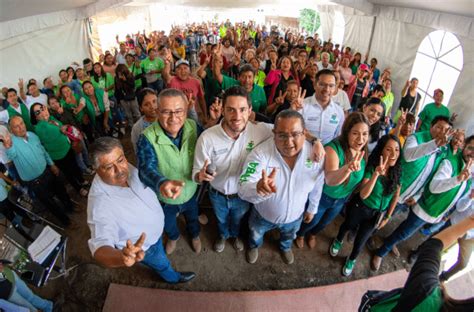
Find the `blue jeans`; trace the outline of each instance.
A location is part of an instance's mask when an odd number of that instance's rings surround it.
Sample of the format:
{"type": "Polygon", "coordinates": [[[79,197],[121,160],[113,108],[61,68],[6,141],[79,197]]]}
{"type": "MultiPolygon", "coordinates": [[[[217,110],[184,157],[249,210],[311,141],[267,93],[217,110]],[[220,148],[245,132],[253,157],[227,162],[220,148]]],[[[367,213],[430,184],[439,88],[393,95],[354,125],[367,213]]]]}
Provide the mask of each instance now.
{"type": "Polygon", "coordinates": [[[400,224],[389,237],[386,238],[382,247],[381,247],[376,251],[376,255],[380,257],[384,257],[392,250],[393,246],[409,238],[419,229],[427,222],[418,217],[413,211],[410,211],[407,219],[400,224]]]}
{"type": "Polygon", "coordinates": [[[81,140],[82,148],[82,152],[78,154],[76,152],[75,155],[76,161],[78,165],[82,172],[83,172],[88,169],[89,166],[90,168],[90,164],[88,154],[88,150],[86,145],[84,139],[81,140]]]}
{"type": "Polygon", "coordinates": [[[184,216],[186,221],[186,231],[190,234],[192,238],[198,237],[200,232],[200,227],[198,219],[197,191],[192,198],[188,202],[178,205],[174,205],[162,203],[163,209],[165,216],[165,223],[164,228],[167,235],[169,239],[173,240],[177,240],[180,235],[179,230],[177,224],[177,214],[181,212],[184,216]]]}
{"type": "Polygon", "coordinates": [[[224,196],[218,193],[210,187],[209,190],[209,195],[217,220],[218,227],[221,238],[226,239],[230,237],[234,238],[239,236],[241,221],[243,217],[249,208],[249,203],[243,200],[238,197],[228,199],[224,196]]]}
{"type": "Polygon", "coordinates": [[[173,269],[170,262],[165,253],[163,246],[162,238],[160,236],[160,239],[146,251],[144,259],[143,258],[142,263],[150,267],[156,271],[166,282],[171,283],[175,283],[179,281],[181,274],[173,269]]]}
{"type": "Polygon", "coordinates": [[[322,193],[317,212],[310,223],[302,223],[300,228],[297,234],[300,237],[304,237],[309,231],[311,235],[315,235],[325,228],[328,224],[332,222],[341,211],[348,197],[336,199],[330,197],[324,193],[322,193]]]}
{"type": "Polygon", "coordinates": [[[159,94],[163,88],[164,86],[163,80],[161,79],[159,79],[154,82],[150,83],[147,83],[147,87],[148,87],[156,91],[157,94],[159,94]]]}
{"type": "Polygon", "coordinates": [[[410,211],[410,206],[404,203],[403,204],[397,203],[397,204],[394,211],[394,215],[396,215],[410,211]]]}
{"type": "Polygon", "coordinates": [[[296,237],[296,233],[302,223],[303,215],[296,220],[292,222],[284,224],[278,224],[272,223],[266,220],[253,208],[249,220],[249,227],[250,231],[249,240],[249,244],[250,248],[259,248],[263,243],[263,238],[265,233],[273,229],[279,229],[280,233],[280,249],[284,252],[291,250],[292,242],[296,237]]]}
{"type": "Polygon", "coordinates": [[[41,310],[45,312],[52,312],[53,308],[53,303],[34,294],[32,291],[25,283],[16,273],[12,271],[15,279],[15,284],[9,301],[13,303],[27,308],[33,311],[41,310]]]}

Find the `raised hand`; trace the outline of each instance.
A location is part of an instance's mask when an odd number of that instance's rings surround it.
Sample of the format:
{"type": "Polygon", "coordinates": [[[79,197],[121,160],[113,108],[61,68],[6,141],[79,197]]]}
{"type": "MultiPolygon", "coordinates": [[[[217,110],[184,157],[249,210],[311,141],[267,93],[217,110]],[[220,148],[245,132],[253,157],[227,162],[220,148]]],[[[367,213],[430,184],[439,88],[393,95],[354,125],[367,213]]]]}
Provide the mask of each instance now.
{"type": "Polygon", "coordinates": [[[164,182],[163,182],[160,187],[160,192],[162,196],[166,198],[175,199],[179,197],[181,193],[182,189],[185,185],[185,182],[177,180],[168,180],[164,182]]]}
{"type": "Polygon", "coordinates": [[[354,172],[361,170],[360,163],[364,156],[365,152],[366,151],[361,151],[363,152],[356,152],[356,154],[352,160],[348,163],[348,167],[349,171],[354,172]]]}
{"type": "Polygon", "coordinates": [[[7,149],[11,148],[12,146],[12,142],[11,137],[9,133],[5,133],[5,135],[0,135],[0,139],[2,143],[3,141],[3,146],[7,149]]]}
{"type": "Polygon", "coordinates": [[[462,171],[461,172],[457,177],[457,180],[461,183],[466,181],[471,177],[471,173],[472,159],[469,159],[469,160],[462,171]]]}
{"type": "Polygon", "coordinates": [[[435,138],[435,142],[438,147],[441,147],[446,145],[447,144],[448,144],[450,137],[457,131],[453,129],[449,129],[446,133],[447,134],[440,135],[439,137],[435,138]]]}
{"type": "Polygon", "coordinates": [[[20,89],[23,89],[24,85],[24,81],[21,77],[18,82],[18,85],[20,89]]]}
{"type": "Polygon", "coordinates": [[[213,105],[212,103],[209,110],[210,118],[213,120],[217,120],[222,114],[222,101],[217,97],[216,97],[213,103],[213,105]]]}
{"type": "Polygon", "coordinates": [[[401,108],[401,114],[398,121],[401,125],[405,124],[407,115],[408,113],[408,109],[405,109],[401,108]]]}
{"type": "Polygon", "coordinates": [[[215,172],[211,172],[208,170],[209,162],[206,158],[204,165],[200,171],[199,171],[197,180],[201,183],[201,182],[206,181],[208,182],[213,181],[216,173],[215,172]]]}
{"type": "Polygon", "coordinates": [[[386,172],[388,168],[388,165],[389,157],[386,158],[384,162],[383,156],[380,156],[380,161],[379,166],[376,167],[375,172],[377,174],[380,176],[385,175],[386,172]]]}
{"type": "Polygon", "coordinates": [[[304,90],[300,87],[299,89],[297,98],[290,103],[291,109],[296,110],[301,110],[303,107],[303,102],[305,98],[306,92],[306,90],[304,90]]]}
{"type": "Polygon", "coordinates": [[[196,97],[194,96],[192,92],[186,94],[188,99],[188,109],[194,108],[195,106],[196,101],[196,97]]]}
{"type": "Polygon", "coordinates": [[[142,247],[145,241],[146,235],[145,233],[142,233],[139,238],[134,244],[129,240],[127,240],[126,245],[122,250],[122,256],[123,262],[125,266],[130,267],[132,266],[137,262],[143,261],[145,254],[143,250],[142,247]]]}
{"type": "Polygon", "coordinates": [[[275,97],[275,102],[277,105],[278,106],[282,105],[284,103],[287,93],[287,91],[285,91],[282,95],[282,90],[279,91],[279,95],[276,99],[275,97]]]}
{"type": "Polygon", "coordinates": [[[266,171],[264,168],[262,171],[262,178],[258,181],[257,186],[257,193],[261,196],[268,196],[277,191],[275,183],[276,170],[278,169],[274,168],[273,169],[269,176],[267,176],[266,171]]]}

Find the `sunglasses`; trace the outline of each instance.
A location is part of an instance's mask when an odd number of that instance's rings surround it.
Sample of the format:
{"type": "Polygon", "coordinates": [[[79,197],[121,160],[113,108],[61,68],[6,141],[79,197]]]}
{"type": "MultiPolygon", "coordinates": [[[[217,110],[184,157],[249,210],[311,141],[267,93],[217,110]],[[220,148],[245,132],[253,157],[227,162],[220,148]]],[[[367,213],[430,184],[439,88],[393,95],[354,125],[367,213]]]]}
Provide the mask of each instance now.
{"type": "Polygon", "coordinates": [[[34,111],[35,116],[37,116],[41,114],[45,109],[44,106],[41,105],[39,109],[34,111]]]}

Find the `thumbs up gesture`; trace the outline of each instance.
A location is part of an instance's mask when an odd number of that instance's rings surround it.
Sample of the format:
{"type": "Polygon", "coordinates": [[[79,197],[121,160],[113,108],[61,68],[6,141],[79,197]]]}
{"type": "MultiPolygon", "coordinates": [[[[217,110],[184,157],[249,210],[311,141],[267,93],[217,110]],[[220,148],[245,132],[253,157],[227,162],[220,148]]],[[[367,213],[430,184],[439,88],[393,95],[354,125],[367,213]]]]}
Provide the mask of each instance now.
{"type": "Polygon", "coordinates": [[[131,241],[132,240],[127,240],[126,245],[122,250],[122,258],[125,265],[125,266],[129,267],[133,266],[136,262],[141,262],[144,258],[145,254],[142,248],[143,245],[146,237],[146,233],[142,233],[139,238],[134,245],[131,241]]]}
{"type": "Polygon", "coordinates": [[[258,181],[257,186],[257,193],[261,196],[268,196],[277,191],[275,181],[276,173],[277,169],[273,167],[273,169],[269,176],[268,177],[265,169],[262,170],[262,178],[258,181]]]}
{"type": "Polygon", "coordinates": [[[175,199],[179,197],[181,193],[181,191],[185,184],[185,182],[177,180],[170,180],[163,182],[161,186],[160,187],[160,192],[162,196],[166,198],[175,199]]]}

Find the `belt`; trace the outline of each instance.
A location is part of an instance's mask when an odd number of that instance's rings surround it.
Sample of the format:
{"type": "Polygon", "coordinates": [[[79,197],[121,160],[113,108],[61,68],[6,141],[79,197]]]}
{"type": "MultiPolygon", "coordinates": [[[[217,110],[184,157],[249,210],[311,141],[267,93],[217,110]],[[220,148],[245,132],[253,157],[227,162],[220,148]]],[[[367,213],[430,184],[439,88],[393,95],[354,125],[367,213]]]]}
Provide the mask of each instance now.
{"type": "Polygon", "coordinates": [[[226,195],[226,194],[220,192],[214,188],[210,186],[209,187],[209,191],[213,192],[217,194],[226,198],[227,199],[232,199],[239,198],[238,194],[237,193],[233,194],[226,195]]]}

